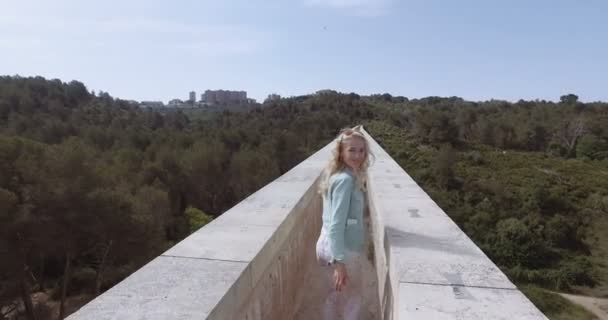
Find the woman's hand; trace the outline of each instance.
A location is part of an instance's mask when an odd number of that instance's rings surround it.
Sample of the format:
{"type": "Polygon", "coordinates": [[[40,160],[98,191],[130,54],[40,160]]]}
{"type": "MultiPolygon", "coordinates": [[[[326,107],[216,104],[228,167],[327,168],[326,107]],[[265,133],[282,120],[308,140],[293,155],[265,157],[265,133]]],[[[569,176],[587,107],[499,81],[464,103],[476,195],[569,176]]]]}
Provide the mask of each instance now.
{"type": "Polygon", "coordinates": [[[338,291],[340,291],[346,287],[348,281],[349,281],[347,272],[346,268],[344,264],[340,262],[336,262],[335,265],[334,274],[333,274],[335,289],[338,291]]]}

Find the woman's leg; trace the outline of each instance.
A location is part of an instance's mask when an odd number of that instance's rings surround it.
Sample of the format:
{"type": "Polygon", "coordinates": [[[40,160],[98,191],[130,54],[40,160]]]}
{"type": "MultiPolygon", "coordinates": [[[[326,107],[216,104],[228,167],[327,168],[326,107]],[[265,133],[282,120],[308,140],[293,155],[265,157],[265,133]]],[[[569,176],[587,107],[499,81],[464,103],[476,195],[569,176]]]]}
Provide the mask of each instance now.
{"type": "Polygon", "coordinates": [[[362,302],[362,260],[362,254],[356,253],[351,253],[347,258],[346,265],[349,278],[349,282],[343,293],[344,299],[343,312],[344,320],[360,320],[360,313],[362,302]]]}
{"type": "Polygon", "coordinates": [[[321,291],[322,297],[322,308],[323,320],[359,320],[362,301],[362,280],[361,255],[350,255],[345,262],[348,274],[349,280],[345,288],[341,291],[335,291],[333,275],[334,271],[334,266],[321,266],[320,269],[321,276],[323,277],[323,287],[321,291]]]}
{"type": "Polygon", "coordinates": [[[324,281],[325,285],[322,292],[323,296],[323,304],[322,308],[323,320],[336,320],[341,319],[339,311],[343,309],[342,308],[343,302],[340,295],[340,292],[336,291],[333,285],[333,267],[323,267],[323,273],[324,281]]]}
{"type": "Polygon", "coordinates": [[[317,243],[316,248],[317,257],[320,266],[319,271],[323,281],[323,286],[321,291],[323,307],[323,320],[337,320],[341,319],[348,320],[359,320],[362,301],[362,264],[363,254],[357,252],[347,251],[345,255],[345,264],[348,275],[348,281],[346,287],[341,291],[335,291],[334,278],[333,279],[334,267],[327,264],[327,260],[330,256],[328,239],[322,234],[317,243]]]}
{"type": "Polygon", "coordinates": [[[322,234],[317,243],[316,249],[317,259],[319,263],[319,275],[322,279],[322,286],[320,292],[319,291],[322,307],[322,320],[339,320],[339,315],[338,311],[342,308],[339,307],[339,296],[337,291],[335,290],[333,276],[334,267],[329,265],[328,261],[329,257],[329,249],[326,237],[322,234]]]}

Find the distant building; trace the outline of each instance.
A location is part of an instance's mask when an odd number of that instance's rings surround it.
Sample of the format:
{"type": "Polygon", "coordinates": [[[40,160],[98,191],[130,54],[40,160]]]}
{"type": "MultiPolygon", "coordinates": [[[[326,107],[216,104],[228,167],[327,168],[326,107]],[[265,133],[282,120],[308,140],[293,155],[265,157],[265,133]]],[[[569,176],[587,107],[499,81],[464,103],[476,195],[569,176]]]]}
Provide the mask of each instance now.
{"type": "Polygon", "coordinates": [[[196,93],[195,91],[191,91],[189,94],[189,103],[193,105],[196,101],[196,93]]]}
{"type": "Polygon", "coordinates": [[[140,103],[140,107],[151,108],[162,108],[165,106],[163,102],[161,101],[143,101],[140,103]]]}
{"type": "Polygon", "coordinates": [[[244,104],[248,102],[247,95],[247,91],[240,91],[218,90],[206,90],[204,94],[201,95],[201,101],[209,105],[214,105],[221,104],[219,105],[236,104],[244,104]]]}
{"type": "Polygon", "coordinates": [[[179,107],[185,103],[182,100],[178,99],[173,99],[168,102],[168,107],[179,107]]]}

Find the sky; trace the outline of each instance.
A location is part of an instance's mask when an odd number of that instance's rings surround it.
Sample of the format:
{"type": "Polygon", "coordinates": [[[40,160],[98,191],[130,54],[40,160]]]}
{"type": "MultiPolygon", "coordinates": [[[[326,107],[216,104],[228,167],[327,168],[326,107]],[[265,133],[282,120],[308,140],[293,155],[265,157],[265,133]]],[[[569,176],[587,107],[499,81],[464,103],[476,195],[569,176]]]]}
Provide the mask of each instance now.
{"type": "Polygon", "coordinates": [[[189,91],[196,91],[198,96],[207,89],[243,90],[260,102],[271,92],[286,96],[309,94],[322,89],[361,94],[387,93],[414,98],[430,96],[457,96],[474,101],[498,99],[511,101],[541,99],[556,101],[562,94],[575,93],[583,101],[608,101],[608,0],[245,0],[206,1],[202,0],[109,0],[99,1],[77,0],[34,1],[0,0],[0,75],[42,76],[83,82],[89,90],[103,91],[122,99],[167,101],[174,98],[187,99],[189,91]]]}

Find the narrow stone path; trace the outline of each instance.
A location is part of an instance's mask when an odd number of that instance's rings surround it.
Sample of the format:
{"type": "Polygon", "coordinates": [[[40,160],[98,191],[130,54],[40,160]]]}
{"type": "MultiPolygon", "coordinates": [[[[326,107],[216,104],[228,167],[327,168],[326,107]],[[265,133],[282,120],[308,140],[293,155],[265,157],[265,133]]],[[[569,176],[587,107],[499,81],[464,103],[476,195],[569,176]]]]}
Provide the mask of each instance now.
{"type": "MultiPolygon", "coordinates": [[[[305,293],[302,299],[302,303],[294,320],[299,320],[322,319],[322,306],[324,302],[320,298],[318,293],[323,286],[320,282],[322,278],[314,274],[314,268],[308,278],[309,280],[303,289],[305,293]]],[[[363,299],[361,320],[377,320],[378,309],[376,296],[377,294],[377,282],[375,278],[375,270],[372,264],[366,259],[363,266],[363,299]]]]}

